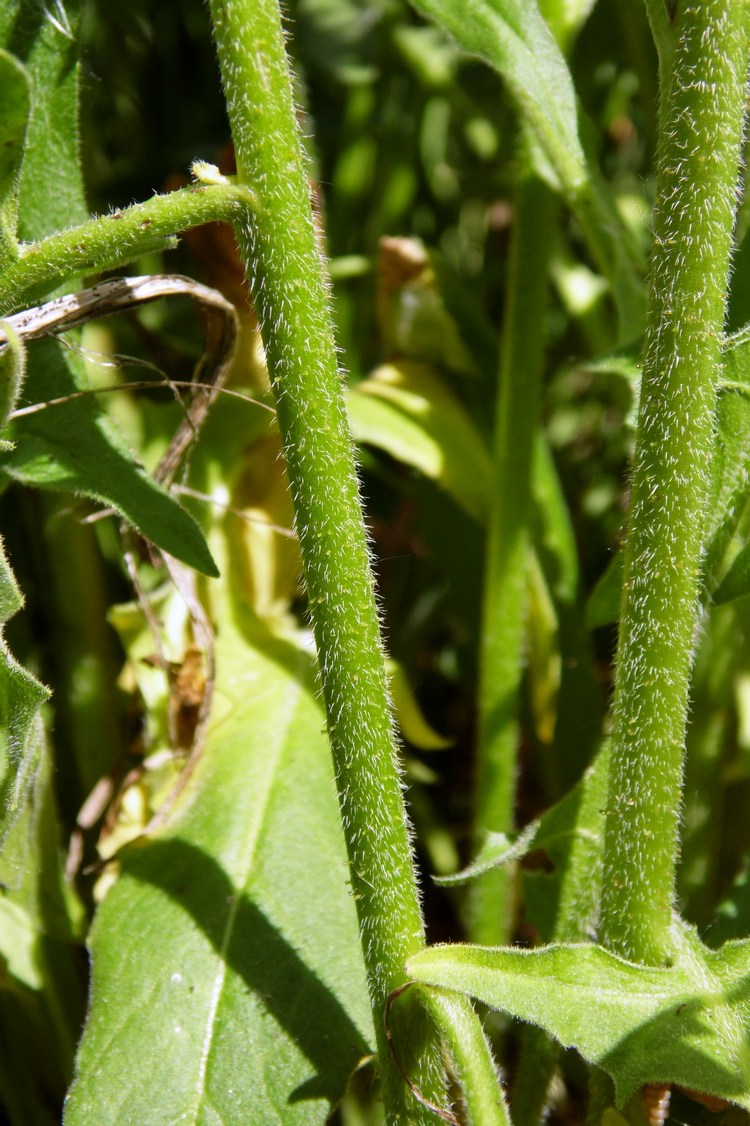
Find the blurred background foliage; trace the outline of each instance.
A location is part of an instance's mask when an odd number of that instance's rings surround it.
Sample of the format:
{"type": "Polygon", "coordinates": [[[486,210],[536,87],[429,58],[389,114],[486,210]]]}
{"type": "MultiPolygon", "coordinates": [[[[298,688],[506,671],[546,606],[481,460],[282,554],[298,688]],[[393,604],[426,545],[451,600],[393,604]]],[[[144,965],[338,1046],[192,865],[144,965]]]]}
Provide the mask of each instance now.
{"type": "MultiPolygon", "coordinates": [[[[428,873],[451,871],[468,859],[483,549],[481,466],[490,444],[517,147],[516,118],[500,81],[487,67],[464,57],[401,0],[291,0],[287,7],[299,102],[330,265],[339,347],[352,401],[388,647],[398,667],[394,682],[420,853],[428,873]],[[436,403],[446,395],[433,446],[419,446],[408,428],[385,439],[370,400],[405,406],[399,392],[436,403]],[[460,471],[454,480],[434,452],[450,447],[460,471]],[[409,379],[393,391],[392,364],[409,379]]],[[[590,634],[582,627],[586,603],[622,539],[639,342],[617,355],[614,306],[573,218],[563,214],[552,257],[551,295],[545,321],[544,432],[553,456],[532,519],[543,573],[532,583],[522,713],[519,827],[560,798],[588,765],[603,729],[615,640],[611,614],[602,613],[590,634]],[[559,570],[566,551],[574,564],[568,592],[559,570]]],[[[97,860],[129,834],[104,798],[88,821],[79,812],[102,778],[109,779],[109,797],[166,736],[169,691],[148,682],[155,670],[123,671],[124,658],[144,649],[126,612],[112,608],[133,598],[113,523],[81,524],[81,502],[13,489],[0,501],[7,544],[28,608],[8,625],[9,644],[20,660],[54,689],[49,715],[63,840],[77,839],[73,870],[86,912],[91,911],[97,860]]],[[[90,209],[101,214],[186,181],[191,161],[199,157],[231,171],[229,136],[204,0],[88,0],[83,24],[82,151],[90,209]]],[[[738,816],[750,796],[750,681],[747,598],[713,613],[698,653],[691,742],[699,748],[689,771],[696,784],[686,806],[683,887],[688,917],[705,926],[735,875],[750,839],[747,818],[738,816]]],[[[644,10],[629,0],[600,0],[570,50],[571,67],[589,124],[588,143],[635,238],[646,251],[655,141],[656,62],[644,10]]],[[[256,510],[287,530],[292,521],[278,472],[278,445],[261,415],[220,402],[202,440],[227,458],[227,502],[241,515],[256,510]]],[[[200,354],[200,336],[187,303],[172,302],[87,329],[83,341],[92,380],[112,381],[91,354],[124,353],[175,375],[200,354]]],[[[264,394],[262,359],[230,232],[211,228],[196,232],[163,259],[146,258],[127,272],[180,271],[222,289],[244,309],[244,337],[234,384],[264,394]]],[[[248,537],[244,575],[255,611],[268,619],[304,613],[293,540],[248,537]]],[[[153,466],[180,417],[169,393],[108,397],[105,404],[149,465],[153,466]]],[[[429,936],[436,941],[462,938],[458,894],[425,881],[429,936]]],[[[71,1011],[82,1013],[86,965],[81,955],[71,1011]]],[[[352,1102],[341,1113],[346,1123],[365,1123],[369,1112],[352,1102]]],[[[191,486],[198,492],[204,473],[198,450],[191,486]]],[[[533,941],[535,930],[522,921],[519,937],[533,941]]],[[[150,810],[131,812],[136,832],[150,810]]],[[[50,1079],[52,1104],[65,1079],[50,1079]]],[[[164,790],[158,775],[146,804],[164,790]]],[[[205,519],[206,504],[186,498],[205,519]]]]}

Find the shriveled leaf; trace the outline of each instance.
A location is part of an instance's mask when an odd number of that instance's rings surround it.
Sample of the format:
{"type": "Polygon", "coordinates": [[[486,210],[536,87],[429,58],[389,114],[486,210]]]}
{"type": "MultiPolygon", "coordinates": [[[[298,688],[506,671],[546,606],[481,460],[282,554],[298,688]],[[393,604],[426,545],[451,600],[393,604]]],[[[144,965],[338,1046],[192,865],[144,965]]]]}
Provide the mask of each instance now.
{"type": "Polygon", "coordinates": [[[462,375],[477,375],[476,365],[462,339],[458,323],[446,305],[441,289],[438,271],[428,250],[419,239],[400,237],[381,238],[379,249],[377,302],[379,334],[388,360],[414,360],[448,369],[462,375]]]}
{"type": "Polygon", "coordinates": [[[487,1004],[545,1029],[565,1046],[575,1047],[587,1061],[607,1071],[614,1081],[618,1107],[646,1083],[676,1083],[750,1108],[750,1053],[748,1035],[750,984],[750,942],[730,943],[717,952],[704,949],[694,932],[675,922],[675,963],[666,969],[633,965],[594,945],[558,945],[530,951],[457,945],[429,947],[408,959],[407,972],[417,981],[463,991],[487,1004]]]}
{"type": "Polygon", "coordinates": [[[417,469],[445,489],[469,515],[480,521],[487,515],[491,477],[491,461],[480,436],[461,404],[428,366],[405,362],[398,365],[384,365],[348,394],[348,408],[351,428],[356,441],[378,447],[405,464],[417,469]]]}
{"type": "MultiPolygon", "coordinates": [[[[13,478],[25,484],[83,494],[114,508],[148,539],[167,552],[203,573],[217,575],[216,567],[199,527],[193,518],[148,475],[125,446],[112,423],[89,397],[82,397],[21,418],[11,429],[16,448],[0,457],[0,469],[13,478]]],[[[31,401],[42,402],[76,391],[78,387],[56,341],[43,340],[28,349],[29,356],[26,392],[31,401]]]]}
{"type": "Polygon", "coordinates": [[[571,77],[563,56],[540,12],[536,0],[469,0],[459,5],[452,0],[412,0],[416,9],[442,27],[469,54],[479,56],[500,73],[508,84],[522,112],[531,124],[547,158],[567,189],[579,187],[587,178],[583,151],[579,140],[575,94],[571,77]]]}
{"type": "Polygon", "coordinates": [[[122,874],[99,908],[92,935],[93,981],[90,1012],[65,1117],[68,1126],[89,1126],[92,1122],[152,1124],[266,1122],[323,1123],[344,1090],[350,1072],[374,1040],[328,748],[308,654],[290,642],[277,640],[239,611],[221,618],[218,636],[215,708],[203,754],[166,827],[128,847],[122,855],[122,874]]]}

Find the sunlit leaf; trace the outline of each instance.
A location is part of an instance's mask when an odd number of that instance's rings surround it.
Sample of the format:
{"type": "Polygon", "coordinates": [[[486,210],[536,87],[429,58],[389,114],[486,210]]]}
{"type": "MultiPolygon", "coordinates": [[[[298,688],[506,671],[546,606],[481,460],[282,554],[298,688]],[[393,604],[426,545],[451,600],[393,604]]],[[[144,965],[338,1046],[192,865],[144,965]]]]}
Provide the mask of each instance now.
{"type": "Polygon", "coordinates": [[[676,1083],[750,1108],[750,1050],[748,1046],[748,999],[750,995],[750,942],[730,943],[715,953],[703,947],[694,933],[675,923],[675,962],[666,969],[631,964],[594,945],[549,946],[536,951],[456,945],[429,947],[408,959],[407,971],[415,980],[464,992],[497,1009],[544,1028],[564,1045],[576,1048],[586,1060],[606,1070],[614,1080],[618,1106],[622,1106],[632,1094],[646,1083],[676,1083]]]}
{"type": "Polygon", "coordinates": [[[465,511],[476,519],[483,520],[488,510],[491,475],[491,461],[480,436],[462,405],[433,372],[425,365],[404,362],[398,365],[384,365],[349,393],[348,406],[351,428],[356,441],[376,446],[435,481],[450,494],[465,511]]]}
{"type": "Polygon", "coordinates": [[[164,829],[128,847],[122,856],[122,874],[99,908],[92,935],[93,979],[91,1007],[66,1116],[68,1126],[108,1123],[239,1122],[323,1123],[373,1039],[353,902],[347,884],[345,853],[321,708],[317,699],[309,655],[292,643],[277,640],[240,612],[222,619],[218,637],[215,708],[202,758],[164,829]]]}
{"type": "Polygon", "coordinates": [[[540,6],[542,13],[550,26],[558,42],[564,49],[568,47],[587,19],[595,5],[596,0],[540,0],[540,6]]]}

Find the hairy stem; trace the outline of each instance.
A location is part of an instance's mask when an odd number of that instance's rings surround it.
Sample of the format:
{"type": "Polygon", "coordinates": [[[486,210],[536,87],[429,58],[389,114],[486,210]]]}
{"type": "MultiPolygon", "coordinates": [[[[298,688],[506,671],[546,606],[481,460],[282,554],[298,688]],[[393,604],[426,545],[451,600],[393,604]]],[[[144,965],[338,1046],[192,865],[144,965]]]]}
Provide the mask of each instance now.
{"type": "Polygon", "coordinates": [[[657,197],[654,214],[654,247],[638,433],[633,473],[630,525],[625,557],[625,579],[615,686],[610,782],[605,847],[601,938],[611,949],[633,960],[658,964],[669,958],[689,681],[696,627],[708,467],[713,448],[715,403],[742,130],[748,50],[744,4],[735,0],[686,0],[674,22],[675,41],[668,86],[662,90],[657,197]]]}
{"type": "MultiPolygon", "coordinates": [[[[237,160],[239,182],[255,191],[258,206],[236,230],[250,279],[263,334],[294,503],[310,609],[315,635],[353,891],[358,913],[379,1051],[385,1104],[390,1119],[411,1122],[434,1121],[409,1092],[394,1065],[385,1040],[383,1017],[387,995],[405,981],[404,960],[424,944],[423,926],[402,791],[359,489],[337,362],[326,285],[297,122],[277,0],[212,0],[211,11],[237,160]]],[[[426,1036],[427,1051],[409,1075],[428,1100],[442,1102],[444,1081],[437,1040],[426,1036]]]]}
{"type": "Polygon", "coordinates": [[[192,185],[89,221],[43,239],[22,246],[20,256],[0,276],[0,316],[39,302],[69,276],[103,271],[124,265],[142,254],[175,245],[174,236],[181,231],[212,222],[232,222],[252,204],[254,197],[248,189],[232,184],[196,184],[192,185]]]}

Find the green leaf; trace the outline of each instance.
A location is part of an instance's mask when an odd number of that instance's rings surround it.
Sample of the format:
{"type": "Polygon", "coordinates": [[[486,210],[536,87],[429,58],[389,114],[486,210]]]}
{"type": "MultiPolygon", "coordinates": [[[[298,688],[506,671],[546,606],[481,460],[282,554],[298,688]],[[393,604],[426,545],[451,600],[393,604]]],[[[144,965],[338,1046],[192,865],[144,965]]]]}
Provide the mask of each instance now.
{"type": "Polygon", "coordinates": [[[419,703],[415,695],[404,667],[394,660],[388,658],[386,663],[390,690],[392,697],[396,719],[401,732],[406,741],[421,750],[440,750],[452,746],[455,740],[442,736],[431,727],[421,710],[419,703]]]}
{"type": "Polygon", "coordinates": [[[750,320],[750,235],[746,232],[733,258],[728,305],[726,332],[735,333],[750,320]]]}
{"type": "Polygon", "coordinates": [[[734,560],[729,570],[713,594],[712,601],[718,605],[733,601],[750,593],[750,544],[747,544],[739,553],[734,560]]]}
{"type": "Polygon", "coordinates": [[[429,947],[408,959],[407,971],[414,980],[467,993],[488,1005],[544,1028],[564,1045],[576,1048],[586,1060],[602,1068],[613,1078],[620,1108],[645,1083],[679,1084],[750,1108],[750,1049],[748,1045],[748,998],[750,994],[750,941],[731,943],[715,953],[703,947],[694,933],[676,922],[673,930],[676,952],[673,965],[662,969],[631,964],[594,945],[558,945],[530,951],[457,945],[429,947]]]}
{"type": "Polygon", "coordinates": [[[618,215],[614,200],[583,149],[579,132],[576,99],[572,79],[562,53],[541,14],[536,0],[470,0],[457,6],[452,0],[411,0],[415,7],[450,33],[462,49],[481,58],[500,73],[514,97],[521,119],[528,128],[533,162],[538,175],[560,190],[574,209],[586,237],[612,287],[620,317],[620,339],[629,340],[642,331],[643,301],[640,252],[618,215]]]}
{"type": "Polygon", "coordinates": [[[564,49],[568,47],[586,21],[597,0],[540,0],[540,7],[543,15],[550,26],[558,42],[564,49]]]}
{"type": "Polygon", "coordinates": [[[38,239],[88,217],[80,167],[78,125],[78,90],[79,68],[78,28],[83,0],[66,0],[65,4],[36,4],[21,0],[5,0],[0,11],[0,44],[24,64],[30,77],[33,94],[18,188],[19,235],[26,240],[38,239]]]}
{"type": "Polygon", "coordinates": [[[508,84],[523,114],[530,122],[546,156],[568,190],[581,186],[587,179],[584,156],[578,134],[576,98],[569,70],[550,30],[540,13],[536,0],[468,0],[458,6],[453,0],[412,0],[417,10],[440,25],[469,54],[479,56],[500,73],[508,84]]]}
{"type": "Polygon", "coordinates": [[[21,160],[31,101],[30,81],[25,68],[9,53],[0,48],[0,104],[3,108],[0,123],[0,269],[17,256],[16,232],[17,216],[15,193],[16,179],[21,160]]]}
{"type": "MultiPolygon", "coordinates": [[[[92,397],[82,397],[24,417],[15,423],[12,431],[16,446],[13,451],[0,456],[0,469],[24,484],[84,494],[114,508],[149,540],[165,551],[205,574],[216,575],[217,570],[199,527],[193,518],[153,480],[127,449],[111,421],[99,410],[92,397]]],[[[28,375],[25,389],[30,401],[43,402],[79,390],[55,340],[40,340],[28,349],[28,375]]]]}
{"type": "MultiPolygon", "coordinates": [[[[0,1072],[0,1100],[15,1122],[48,1123],[48,1106],[60,1105],[72,1066],[73,1046],[82,1019],[83,995],[79,962],[70,945],[80,927],[80,903],[64,881],[60,851],[60,830],[53,790],[53,770],[39,709],[50,692],[16,662],[0,636],[0,902],[0,1041],[3,1045],[0,1072]]],[[[0,622],[4,623],[22,607],[23,601],[0,540],[0,622]]]]}
{"type": "MultiPolygon", "coordinates": [[[[33,782],[33,776],[38,764],[39,750],[38,737],[34,737],[33,730],[40,707],[49,696],[49,691],[13,658],[2,636],[2,627],[23,605],[23,599],[5,554],[4,547],[0,539],[0,802],[14,811],[33,782]]],[[[7,831],[7,821],[3,836],[7,831]]]]}
{"type": "Polygon", "coordinates": [[[596,583],[588,599],[586,607],[586,624],[591,630],[619,621],[624,571],[623,552],[617,552],[612,557],[607,567],[596,583]]]}
{"type": "MultiPolygon", "coordinates": [[[[19,232],[25,239],[37,239],[88,217],[79,158],[78,117],[78,28],[81,0],[72,0],[53,8],[10,0],[0,10],[0,41],[27,66],[34,92],[18,188],[19,232]]],[[[156,545],[204,573],[216,575],[216,569],[197,523],[152,481],[127,450],[113,427],[90,401],[81,399],[26,418],[16,429],[17,448],[0,462],[6,473],[24,483],[82,493],[113,507],[156,545]]],[[[41,341],[29,354],[28,398],[38,403],[79,389],[69,364],[56,342],[41,341]]]]}
{"type": "Polygon", "coordinates": [[[85,995],[80,955],[74,944],[80,928],[82,907],[64,879],[59,841],[61,833],[53,791],[53,768],[40,715],[34,716],[24,747],[24,784],[13,810],[5,813],[0,851],[0,1030],[0,1101],[14,1123],[54,1124],[49,1107],[60,1107],[72,1070],[74,1049],[84,1014],[85,995]]]}
{"type": "MultiPolygon", "coordinates": [[[[0,352],[0,433],[5,429],[9,415],[15,408],[24,382],[26,370],[26,348],[16,333],[8,323],[0,321],[0,329],[4,334],[6,343],[0,352]]],[[[12,443],[0,438],[0,452],[12,448],[12,443]]]]}
{"type": "Polygon", "coordinates": [[[563,936],[568,940],[579,940],[588,936],[594,927],[599,901],[599,878],[603,837],[603,811],[606,806],[608,778],[608,748],[606,744],[577,785],[556,805],[521,831],[511,836],[499,833],[488,834],[471,864],[459,873],[435,879],[438,884],[450,885],[465,883],[491,870],[535,852],[544,852],[555,869],[552,873],[524,872],[525,898],[528,920],[545,940],[563,936]]]}
{"type": "Polygon", "coordinates": [[[715,921],[707,930],[706,937],[712,947],[718,947],[724,942],[746,936],[750,931],[750,867],[749,858],[745,856],[742,866],[726,896],[720,904],[715,921]]]}
{"type": "Polygon", "coordinates": [[[571,516],[550,448],[540,431],[535,439],[531,484],[534,507],[532,522],[535,549],[542,565],[552,594],[557,601],[574,604],[578,592],[579,576],[578,551],[571,516]]]}
{"type": "MultiPolygon", "coordinates": [[[[724,564],[726,553],[744,510],[750,473],[750,337],[744,329],[727,339],[724,347],[717,405],[715,450],[710,467],[711,478],[706,518],[706,554],[704,562],[704,580],[714,603],[721,603],[733,600],[750,592],[750,552],[742,551],[717,587],[717,580],[724,564]]],[[[622,553],[617,553],[591,592],[586,609],[586,622],[591,629],[603,626],[619,620],[623,571],[622,553]]],[[[587,370],[608,370],[612,361],[606,360],[587,366],[587,370]]],[[[632,367],[634,390],[639,381],[636,367],[632,367]]],[[[624,352],[619,355],[627,363],[628,353],[624,352]]],[[[622,374],[627,377],[628,369],[623,365],[622,374]]]]}
{"type": "Polygon", "coordinates": [[[428,366],[405,362],[398,365],[384,365],[349,393],[347,402],[352,433],[357,442],[374,445],[405,464],[411,466],[441,485],[471,517],[482,522],[487,516],[492,463],[480,436],[464,408],[428,366]]]}
{"type": "Polygon", "coordinates": [[[581,941],[591,937],[595,932],[599,909],[604,835],[604,813],[607,802],[609,763],[609,746],[606,741],[581,779],[562,800],[544,814],[533,847],[543,850],[552,866],[552,871],[538,870],[522,871],[527,919],[543,941],[581,941]]]}
{"type": "Polygon", "coordinates": [[[66,1126],[147,1122],[152,1126],[175,1123],[246,1122],[322,1123],[342,1095],[351,1071],[373,1042],[369,1005],[327,743],[309,655],[290,642],[276,640],[238,610],[221,618],[218,636],[215,705],[203,754],[167,825],[150,838],[137,841],[122,854],[122,874],[98,910],[92,934],[93,981],[90,1012],[67,1109],[66,1126]]]}
{"type": "Polygon", "coordinates": [[[738,527],[747,499],[747,483],[750,476],[750,334],[744,329],[727,339],[724,347],[722,370],[717,406],[717,435],[711,469],[711,485],[707,510],[707,549],[704,564],[704,575],[708,590],[715,602],[726,602],[742,596],[750,591],[750,578],[748,574],[748,559],[745,551],[741,552],[717,586],[717,580],[726,565],[726,555],[738,527]]]}
{"type": "Polygon", "coordinates": [[[49,690],[15,660],[2,637],[2,627],[24,604],[0,538],[0,886],[25,913],[36,930],[67,939],[71,934],[67,894],[63,888],[59,860],[58,829],[52,789],[52,773],[40,711],[50,694],[49,690]]]}

